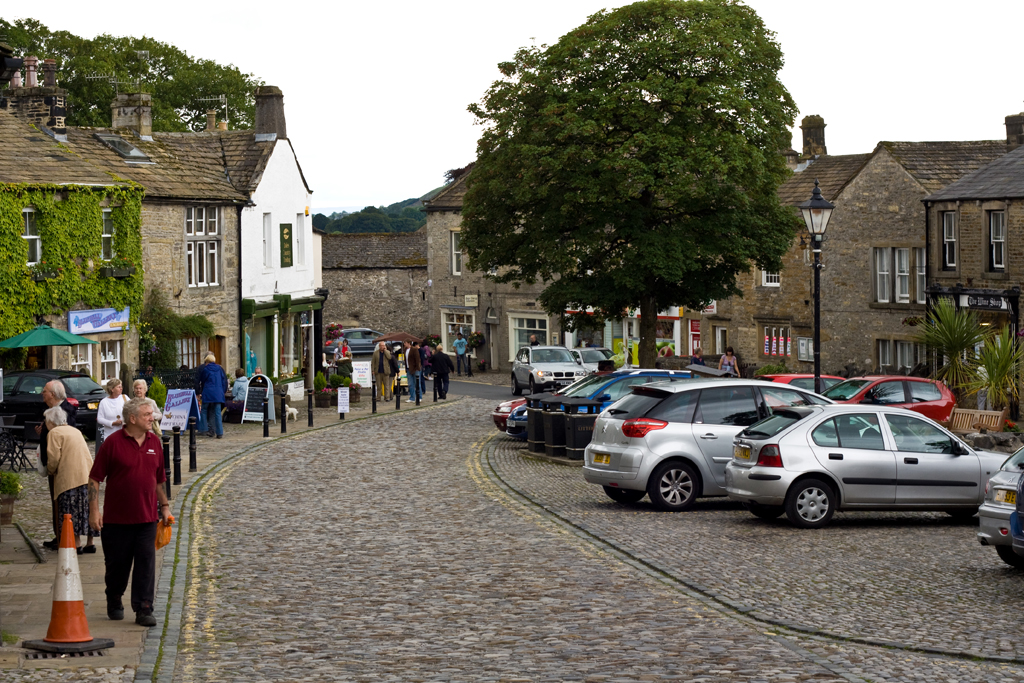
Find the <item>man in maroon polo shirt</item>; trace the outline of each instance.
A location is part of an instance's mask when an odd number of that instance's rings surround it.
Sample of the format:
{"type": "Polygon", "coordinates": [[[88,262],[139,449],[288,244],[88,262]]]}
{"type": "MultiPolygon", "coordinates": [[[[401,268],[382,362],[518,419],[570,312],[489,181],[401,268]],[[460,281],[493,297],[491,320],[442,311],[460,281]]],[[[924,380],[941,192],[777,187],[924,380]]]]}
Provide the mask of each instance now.
{"type": "Polygon", "coordinates": [[[108,617],[113,620],[124,619],[122,597],[132,574],[131,605],[136,615],[135,623],[149,627],[157,625],[153,610],[155,571],[155,539],[158,516],[166,523],[171,512],[164,485],[165,479],[161,441],[151,430],[154,419],[153,409],[146,399],[133,399],[124,405],[122,411],[124,426],[104,441],[95,459],[89,482],[90,526],[101,533],[105,564],[105,577],[108,617]],[[102,513],[99,508],[99,485],[106,478],[107,484],[102,513]]]}

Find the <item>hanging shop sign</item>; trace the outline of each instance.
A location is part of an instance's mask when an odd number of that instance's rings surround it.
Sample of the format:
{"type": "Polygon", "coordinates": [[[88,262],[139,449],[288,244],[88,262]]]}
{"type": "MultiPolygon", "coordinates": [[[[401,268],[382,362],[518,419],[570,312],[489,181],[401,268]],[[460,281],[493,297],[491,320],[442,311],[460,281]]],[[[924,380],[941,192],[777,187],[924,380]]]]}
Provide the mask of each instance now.
{"type": "Polygon", "coordinates": [[[80,335],[123,331],[128,328],[130,316],[130,306],[120,311],[111,308],[69,311],[68,316],[68,328],[71,333],[80,335]]]}

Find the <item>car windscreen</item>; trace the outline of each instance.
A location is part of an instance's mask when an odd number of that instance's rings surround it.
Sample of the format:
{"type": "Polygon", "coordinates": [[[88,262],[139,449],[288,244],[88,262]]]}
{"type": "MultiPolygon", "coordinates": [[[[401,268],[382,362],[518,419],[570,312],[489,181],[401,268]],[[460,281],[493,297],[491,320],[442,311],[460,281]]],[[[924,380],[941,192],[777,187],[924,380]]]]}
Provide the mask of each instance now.
{"type": "Polygon", "coordinates": [[[608,408],[605,412],[608,417],[624,420],[642,417],[672,394],[664,392],[645,392],[628,394],[608,408]]]}
{"type": "Polygon", "coordinates": [[[857,394],[864,386],[870,383],[870,380],[864,379],[845,380],[822,393],[822,395],[833,400],[845,401],[851,398],[857,394]]]}
{"type": "Polygon", "coordinates": [[[65,386],[68,394],[77,396],[98,393],[104,393],[104,389],[90,378],[82,376],[65,377],[61,380],[65,386]]]}
{"type": "Polygon", "coordinates": [[[1019,449],[1005,461],[1001,467],[1001,471],[1015,472],[1020,473],[1024,468],[1024,448],[1019,449]]]}
{"type": "Polygon", "coordinates": [[[588,396],[599,387],[611,379],[608,375],[599,375],[587,377],[558,392],[560,395],[571,396],[588,396]]]}
{"type": "Polygon", "coordinates": [[[771,416],[754,424],[740,432],[739,436],[744,436],[756,439],[763,439],[773,437],[792,426],[808,415],[810,412],[782,409],[775,409],[771,416]]]}
{"type": "Polygon", "coordinates": [[[581,354],[584,363],[597,363],[611,358],[613,354],[608,349],[582,349],[581,354]]]}
{"type": "Polygon", "coordinates": [[[532,352],[532,363],[576,363],[567,349],[539,349],[532,352]]]}

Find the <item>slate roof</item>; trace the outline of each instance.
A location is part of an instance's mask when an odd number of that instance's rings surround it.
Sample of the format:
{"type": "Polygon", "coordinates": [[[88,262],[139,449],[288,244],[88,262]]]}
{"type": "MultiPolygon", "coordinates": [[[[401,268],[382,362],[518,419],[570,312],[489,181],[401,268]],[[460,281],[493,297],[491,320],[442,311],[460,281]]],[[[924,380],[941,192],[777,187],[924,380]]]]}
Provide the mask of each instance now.
{"type": "Polygon", "coordinates": [[[365,233],[351,234],[329,233],[322,238],[322,267],[326,269],[415,268],[427,266],[427,232],[421,227],[418,231],[411,233],[365,233]]]}
{"type": "Polygon", "coordinates": [[[997,159],[1006,153],[1006,140],[979,140],[975,141],[903,142],[880,142],[876,150],[884,148],[922,185],[927,192],[936,192],[997,159]]]}
{"type": "Polygon", "coordinates": [[[105,185],[123,185],[109,174],[68,151],[55,140],[4,109],[0,111],[0,182],[18,184],[33,183],[105,185]]]}
{"type": "Polygon", "coordinates": [[[947,201],[963,199],[978,200],[1024,198],[1024,147],[1018,147],[981,168],[925,198],[925,201],[947,201]]]}
{"type": "Polygon", "coordinates": [[[794,174],[778,188],[779,201],[784,205],[797,205],[811,198],[815,180],[817,179],[823,196],[827,201],[834,201],[842,190],[859,172],[873,154],[857,154],[853,155],[821,156],[802,171],[794,174]]]}
{"type": "Polygon", "coordinates": [[[463,175],[443,189],[438,194],[428,201],[424,201],[424,207],[427,212],[438,211],[460,211],[463,205],[463,201],[467,188],[466,183],[469,173],[464,173],[463,175]]]}

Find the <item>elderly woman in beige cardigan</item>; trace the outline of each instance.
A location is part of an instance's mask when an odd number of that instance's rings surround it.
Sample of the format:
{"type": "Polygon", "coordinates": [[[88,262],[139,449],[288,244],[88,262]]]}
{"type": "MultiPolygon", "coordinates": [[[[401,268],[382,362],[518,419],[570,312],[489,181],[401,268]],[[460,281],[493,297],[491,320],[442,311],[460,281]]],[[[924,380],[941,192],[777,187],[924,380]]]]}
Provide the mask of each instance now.
{"type": "Polygon", "coordinates": [[[84,437],[78,429],[67,424],[66,413],[58,406],[47,410],[43,414],[48,431],[47,438],[47,470],[54,478],[53,494],[57,504],[58,517],[62,520],[65,514],[70,514],[76,538],[75,543],[79,554],[96,552],[91,529],[89,525],[89,506],[87,488],[93,460],[84,437]],[[87,535],[87,544],[83,547],[77,545],[79,535],[87,535]]]}

